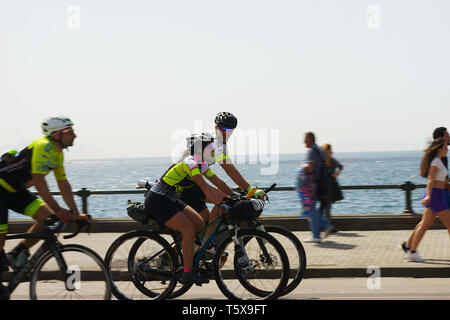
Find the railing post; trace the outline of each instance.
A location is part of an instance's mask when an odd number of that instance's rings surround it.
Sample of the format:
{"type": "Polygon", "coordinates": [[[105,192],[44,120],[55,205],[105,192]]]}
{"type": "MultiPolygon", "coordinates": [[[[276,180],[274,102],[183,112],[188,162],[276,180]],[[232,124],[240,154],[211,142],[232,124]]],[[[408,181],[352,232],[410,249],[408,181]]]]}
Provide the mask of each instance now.
{"type": "Polygon", "coordinates": [[[415,213],[413,209],[412,208],[412,202],[411,197],[412,191],[417,187],[412,183],[413,182],[407,181],[402,185],[402,190],[406,191],[405,192],[405,208],[403,211],[403,213],[415,213]]]}
{"type": "Polygon", "coordinates": [[[82,211],[83,213],[87,213],[88,211],[88,204],[87,199],[90,195],[90,190],[86,188],[82,188],[82,189],[77,191],[77,195],[81,197],[82,199],[82,211]]]}

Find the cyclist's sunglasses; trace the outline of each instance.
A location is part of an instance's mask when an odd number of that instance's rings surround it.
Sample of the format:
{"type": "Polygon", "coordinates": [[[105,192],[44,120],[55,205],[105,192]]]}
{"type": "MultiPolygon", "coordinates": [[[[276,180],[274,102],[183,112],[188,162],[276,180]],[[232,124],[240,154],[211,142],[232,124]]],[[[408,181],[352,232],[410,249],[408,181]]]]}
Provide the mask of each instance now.
{"type": "Polygon", "coordinates": [[[74,135],[74,130],[72,129],[63,129],[65,130],[61,130],[61,132],[66,133],[68,133],[70,135],[74,135]]]}
{"type": "Polygon", "coordinates": [[[228,127],[219,126],[219,130],[227,132],[231,132],[235,129],[226,128],[228,127]]]}

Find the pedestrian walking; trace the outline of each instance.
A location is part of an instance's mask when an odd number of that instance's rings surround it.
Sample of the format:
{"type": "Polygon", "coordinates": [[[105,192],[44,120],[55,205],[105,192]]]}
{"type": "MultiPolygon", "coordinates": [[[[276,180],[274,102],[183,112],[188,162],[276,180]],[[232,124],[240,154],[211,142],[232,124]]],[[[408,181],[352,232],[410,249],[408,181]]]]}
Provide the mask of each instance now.
{"type": "Polygon", "coordinates": [[[404,242],[401,246],[406,253],[406,258],[411,261],[418,262],[422,262],[426,260],[420,256],[417,250],[419,244],[425,233],[432,225],[437,215],[447,228],[450,235],[450,212],[445,198],[446,186],[449,181],[448,176],[448,172],[441,158],[446,157],[448,152],[448,138],[439,138],[432,141],[425,153],[421,163],[420,171],[420,175],[428,179],[425,196],[421,203],[425,208],[421,221],[417,225],[408,241],[404,242]]]}
{"type": "Polygon", "coordinates": [[[316,144],[314,132],[306,132],[305,135],[304,142],[308,150],[306,162],[314,162],[314,176],[316,187],[315,197],[311,207],[311,213],[308,219],[312,233],[312,237],[304,241],[309,242],[317,243],[321,242],[321,232],[324,232],[324,239],[328,236],[332,230],[332,227],[327,218],[325,218],[320,210],[316,207],[319,200],[323,197],[327,197],[327,189],[328,183],[325,181],[326,177],[324,168],[325,164],[324,165],[325,154],[322,148],[321,148],[316,144]]]}
{"type": "Polygon", "coordinates": [[[337,180],[337,178],[341,173],[343,169],[343,165],[333,157],[332,158],[333,152],[332,148],[330,144],[324,144],[322,147],[325,153],[325,159],[324,163],[325,165],[324,169],[327,177],[326,181],[328,183],[326,195],[320,199],[320,210],[324,216],[328,219],[332,228],[331,233],[337,233],[338,231],[335,226],[332,225],[331,220],[331,208],[333,203],[344,199],[341,188],[337,180]]]}
{"type": "MultiPolygon", "coordinates": [[[[446,127],[439,127],[434,130],[433,135],[433,139],[442,138],[446,139],[447,142],[450,146],[450,136],[446,127]]],[[[447,183],[446,190],[446,199],[448,207],[450,208],[450,184],[447,183]]],[[[442,158],[442,161],[448,172],[448,158],[447,156],[442,158]]]]}
{"type": "Polygon", "coordinates": [[[315,193],[316,191],[316,187],[314,173],[314,162],[310,161],[306,161],[300,168],[297,173],[297,177],[295,187],[301,201],[302,207],[302,217],[309,217],[313,209],[313,205],[316,197],[315,193]]]}
{"type": "MultiPolygon", "coordinates": [[[[450,144],[450,136],[448,132],[447,128],[443,127],[437,127],[433,132],[433,138],[434,140],[440,138],[442,138],[447,141],[448,144],[450,144]]],[[[442,158],[442,161],[447,169],[448,171],[448,160],[447,156],[446,156],[442,158]]]]}

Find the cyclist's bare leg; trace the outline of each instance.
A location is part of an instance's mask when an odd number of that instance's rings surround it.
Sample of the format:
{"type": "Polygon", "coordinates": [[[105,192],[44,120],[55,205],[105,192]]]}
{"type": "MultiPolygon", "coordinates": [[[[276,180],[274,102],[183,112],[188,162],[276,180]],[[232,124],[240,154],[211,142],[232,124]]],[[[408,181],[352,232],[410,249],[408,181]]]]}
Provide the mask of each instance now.
{"type": "Polygon", "coordinates": [[[205,223],[206,225],[210,219],[210,212],[208,208],[206,208],[199,212],[199,213],[205,223]]]}
{"type": "MultiPolygon", "coordinates": [[[[221,215],[221,209],[216,205],[215,205],[209,215],[209,218],[207,222],[209,222],[213,221],[221,215]]],[[[204,239],[207,239],[215,228],[214,224],[210,226],[209,226],[206,231],[204,235],[204,239]]],[[[209,210],[208,211],[209,213],[209,210]]]]}
{"type": "Polygon", "coordinates": [[[203,219],[201,217],[195,210],[188,206],[184,210],[179,212],[166,222],[166,226],[171,229],[178,231],[182,234],[182,238],[181,245],[183,253],[183,262],[185,268],[193,268],[194,244],[194,238],[196,233],[201,230],[204,225],[203,219]]]}
{"type": "Polygon", "coordinates": [[[195,227],[195,231],[196,233],[201,231],[204,228],[205,224],[205,223],[203,219],[198,212],[193,209],[193,208],[189,206],[185,206],[187,207],[183,210],[183,214],[187,217],[188,217],[195,227]]]}
{"type": "MultiPolygon", "coordinates": [[[[53,213],[52,209],[47,205],[43,205],[34,213],[33,217],[36,221],[36,223],[26,232],[29,233],[34,232],[38,232],[43,230],[45,225],[44,223],[46,218],[50,217],[53,213]]],[[[21,242],[26,248],[30,248],[36,244],[41,239],[25,239],[21,242]]]]}

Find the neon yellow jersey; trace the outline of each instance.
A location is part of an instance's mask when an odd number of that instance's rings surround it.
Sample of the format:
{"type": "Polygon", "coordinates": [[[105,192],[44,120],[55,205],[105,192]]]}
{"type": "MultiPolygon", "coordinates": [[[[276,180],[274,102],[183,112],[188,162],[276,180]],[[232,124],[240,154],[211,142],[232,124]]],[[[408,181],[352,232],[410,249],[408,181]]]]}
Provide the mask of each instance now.
{"type": "Polygon", "coordinates": [[[191,187],[193,184],[192,178],[197,175],[202,175],[208,178],[214,177],[214,173],[211,169],[206,162],[198,163],[193,156],[188,156],[182,161],[174,165],[165,173],[161,179],[168,185],[174,187],[177,194],[183,190],[183,189],[191,187]]]}
{"type": "Polygon", "coordinates": [[[36,140],[27,147],[33,150],[32,154],[31,163],[31,174],[41,174],[46,175],[53,170],[55,178],[58,180],[66,180],[66,175],[65,170],[63,165],[64,163],[64,156],[63,152],[58,151],[54,144],[46,137],[43,137],[36,140]]]}
{"type": "Polygon", "coordinates": [[[32,174],[41,174],[46,175],[53,170],[56,180],[66,180],[66,175],[65,170],[63,165],[64,161],[64,157],[63,152],[58,151],[55,145],[46,137],[41,137],[32,142],[29,146],[25,148],[18,154],[4,167],[0,171],[0,185],[9,192],[16,192],[19,190],[24,189],[30,186],[29,183],[32,179],[32,174]]]}

